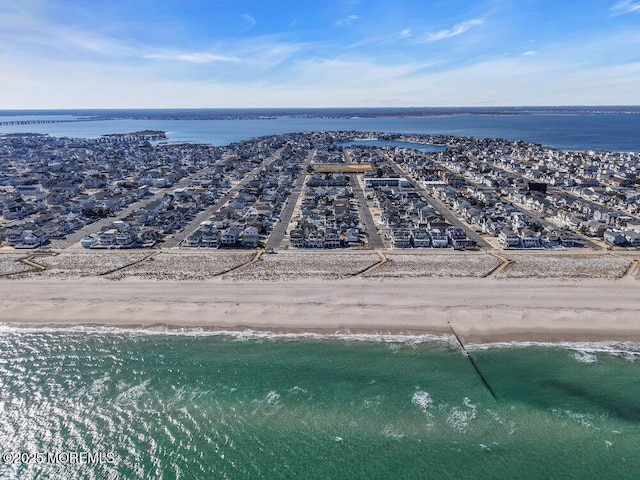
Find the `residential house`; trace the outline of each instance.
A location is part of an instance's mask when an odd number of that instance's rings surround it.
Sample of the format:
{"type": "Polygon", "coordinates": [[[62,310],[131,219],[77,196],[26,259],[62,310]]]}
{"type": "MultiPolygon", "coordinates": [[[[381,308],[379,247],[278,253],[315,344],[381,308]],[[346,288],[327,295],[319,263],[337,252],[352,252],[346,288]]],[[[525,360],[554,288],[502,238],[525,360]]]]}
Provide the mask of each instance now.
{"type": "Polygon", "coordinates": [[[516,234],[513,230],[505,228],[501,230],[499,234],[498,233],[498,238],[501,244],[506,248],[516,248],[520,246],[520,236],[516,234]]]}
{"type": "Polygon", "coordinates": [[[520,243],[523,248],[540,248],[540,235],[528,229],[523,229],[520,233],[520,243]]]}
{"type": "Polygon", "coordinates": [[[20,249],[33,249],[45,244],[48,240],[48,239],[45,233],[42,229],[36,229],[34,230],[25,230],[21,238],[20,242],[15,245],[15,248],[20,249]]]}
{"type": "Polygon", "coordinates": [[[446,248],[449,244],[447,235],[443,230],[435,228],[429,230],[429,234],[431,238],[431,243],[432,247],[437,248],[446,248]]]}
{"type": "Polygon", "coordinates": [[[405,230],[393,230],[392,235],[392,243],[395,248],[407,248],[411,247],[411,235],[409,231],[405,230]]]}
{"type": "Polygon", "coordinates": [[[603,235],[604,241],[612,245],[617,246],[621,246],[626,244],[627,240],[624,234],[620,230],[606,229],[603,235]]]}
{"type": "Polygon", "coordinates": [[[232,225],[224,230],[221,234],[221,244],[225,246],[234,246],[238,242],[241,230],[238,226],[232,225]]]}
{"type": "Polygon", "coordinates": [[[242,233],[242,246],[246,247],[253,248],[257,247],[259,240],[259,235],[258,231],[255,227],[249,226],[244,229],[242,233]]]}
{"type": "Polygon", "coordinates": [[[427,230],[422,228],[413,229],[411,233],[413,246],[416,248],[427,248],[431,246],[431,239],[429,235],[427,230]]]}

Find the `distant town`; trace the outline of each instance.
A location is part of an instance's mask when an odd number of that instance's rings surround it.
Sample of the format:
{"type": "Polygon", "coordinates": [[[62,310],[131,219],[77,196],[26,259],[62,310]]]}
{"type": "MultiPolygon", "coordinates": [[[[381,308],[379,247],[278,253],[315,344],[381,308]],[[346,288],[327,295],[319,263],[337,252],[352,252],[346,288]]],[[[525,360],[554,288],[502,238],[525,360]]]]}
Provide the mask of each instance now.
{"type": "Polygon", "coordinates": [[[263,249],[270,251],[289,249],[445,249],[462,250],[527,249],[540,250],[578,248],[605,249],[634,249],[640,247],[640,154],[635,152],[563,151],[528,142],[438,135],[417,135],[351,131],[298,133],[262,137],[221,147],[198,144],[169,144],[164,132],[146,131],[102,136],[97,139],[74,139],[28,134],[0,134],[0,247],[19,249],[66,248],[78,245],[87,249],[181,248],[186,249],[263,249]]]}

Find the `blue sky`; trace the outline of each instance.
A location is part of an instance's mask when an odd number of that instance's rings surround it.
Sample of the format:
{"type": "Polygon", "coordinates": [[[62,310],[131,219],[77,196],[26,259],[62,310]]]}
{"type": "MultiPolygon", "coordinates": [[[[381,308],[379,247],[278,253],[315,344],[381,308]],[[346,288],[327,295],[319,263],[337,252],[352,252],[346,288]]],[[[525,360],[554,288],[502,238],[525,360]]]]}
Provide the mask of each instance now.
{"type": "Polygon", "coordinates": [[[0,109],[28,108],[283,107],[553,105],[640,105],[640,0],[253,0],[0,0],[0,109]]]}

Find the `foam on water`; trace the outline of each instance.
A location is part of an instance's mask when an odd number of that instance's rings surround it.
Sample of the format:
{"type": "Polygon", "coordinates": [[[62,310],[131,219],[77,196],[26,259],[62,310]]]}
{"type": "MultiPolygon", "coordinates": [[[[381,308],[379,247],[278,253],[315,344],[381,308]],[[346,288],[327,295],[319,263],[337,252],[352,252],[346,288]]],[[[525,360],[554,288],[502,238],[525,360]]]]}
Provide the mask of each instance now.
{"type": "Polygon", "coordinates": [[[226,330],[222,329],[208,330],[199,327],[185,328],[154,327],[144,328],[127,328],[107,326],[86,326],[82,325],[58,327],[44,326],[28,326],[6,323],[0,323],[0,335],[4,333],[23,334],[39,334],[44,333],[53,334],[68,333],[87,334],[91,335],[105,333],[124,336],[169,335],[191,337],[225,337],[239,341],[264,340],[280,341],[311,340],[321,340],[325,339],[358,342],[369,342],[412,345],[434,342],[452,344],[456,337],[447,334],[439,335],[428,334],[354,333],[347,330],[336,331],[335,333],[294,332],[277,332],[248,329],[240,330],[226,330]]]}
{"type": "Polygon", "coordinates": [[[446,421],[453,427],[453,428],[462,433],[466,433],[471,423],[477,417],[477,408],[475,404],[473,404],[469,398],[465,397],[463,400],[464,407],[452,407],[446,421]]]}
{"type": "Polygon", "coordinates": [[[279,405],[280,403],[280,396],[277,392],[273,391],[269,391],[266,397],[266,402],[270,405],[279,405]]]}
{"type": "Polygon", "coordinates": [[[412,397],[412,403],[420,408],[423,413],[427,413],[428,409],[433,406],[433,400],[428,392],[421,390],[417,390],[412,397]]]}
{"type": "Polygon", "coordinates": [[[572,357],[578,361],[584,363],[592,364],[597,362],[597,357],[595,353],[579,350],[573,352],[572,357]]]}
{"type": "Polygon", "coordinates": [[[559,409],[552,409],[552,413],[559,418],[568,419],[572,421],[580,423],[583,426],[592,428],[596,419],[594,415],[585,413],[575,412],[569,410],[559,409]]]}
{"type": "MultiPolygon", "coordinates": [[[[269,340],[274,341],[319,340],[339,340],[351,342],[387,343],[393,352],[401,344],[410,346],[428,343],[444,344],[457,347],[458,343],[453,335],[373,333],[354,333],[347,330],[333,333],[298,332],[274,332],[266,330],[229,330],[221,329],[207,330],[199,327],[187,328],[171,328],[162,326],[150,328],[127,328],[107,326],[87,326],[83,325],[59,327],[43,326],[29,326],[7,323],[0,323],[0,334],[46,334],[57,335],[64,333],[86,334],[90,335],[103,334],[110,334],[128,337],[153,335],[195,337],[222,337],[238,341],[269,340]]],[[[607,341],[591,342],[547,342],[516,341],[512,342],[500,342],[464,345],[468,351],[495,349],[534,348],[548,347],[566,349],[578,352],[574,359],[591,364],[591,354],[604,353],[622,358],[632,362],[640,359],[640,343],[636,342],[607,341]]]]}
{"type": "Polygon", "coordinates": [[[307,394],[308,392],[307,390],[298,386],[295,386],[288,390],[292,394],[307,394]]]}
{"type": "Polygon", "coordinates": [[[399,433],[395,431],[393,427],[385,427],[385,429],[380,433],[385,437],[387,437],[396,440],[400,440],[406,437],[407,436],[403,433],[399,433]]]}
{"type": "Polygon", "coordinates": [[[634,361],[640,358],[640,343],[634,342],[608,341],[586,342],[500,342],[481,344],[466,344],[467,351],[477,351],[493,349],[541,348],[553,348],[571,350],[579,354],[573,358],[582,362],[592,357],[588,356],[598,353],[603,353],[623,358],[630,361],[634,361]]]}
{"type": "MultiPolygon", "coordinates": [[[[387,478],[398,471],[417,478],[427,469],[441,476],[514,478],[522,471],[537,479],[545,470],[529,460],[543,458],[567,479],[566,458],[558,452],[569,452],[602,476],[603,472],[640,472],[617,457],[633,458],[640,436],[638,394],[631,379],[637,376],[637,366],[599,353],[603,344],[583,344],[562,350],[555,345],[526,344],[532,348],[477,349],[474,357],[499,397],[498,403],[489,395],[472,366],[455,345],[441,337],[429,342],[425,336],[394,335],[349,337],[345,331],[330,335],[285,335],[267,332],[145,331],[91,327],[73,329],[0,327],[0,412],[0,437],[4,448],[61,449],[66,446],[90,450],[99,448],[117,452],[118,462],[99,471],[59,471],[68,478],[152,477],[247,478],[266,476],[303,477],[310,464],[317,465],[311,477],[371,478],[373,471],[387,478]],[[614,454],[601,466],[588,463],[596,451],[614,454]],[[318,458],[332,459],[329,470],[317,462],[318,458]],[[509,464],[499,461],[497,453],[512,459],[509,464]],[[380,458],[369,457],[373,451],[388,453],[380,458]],[[357,474],[353,466],[372,469],[357,474]],[[366,466],[357,462],[364,457],[370,458],[366,466]],[[585,363],[593,354],[596,363],[585,363]]],[[[34,471],[0,465],[1,478],[29,478],[34,471]]],[[[621,342],[605,344],[621,352],[621,342]]]]}

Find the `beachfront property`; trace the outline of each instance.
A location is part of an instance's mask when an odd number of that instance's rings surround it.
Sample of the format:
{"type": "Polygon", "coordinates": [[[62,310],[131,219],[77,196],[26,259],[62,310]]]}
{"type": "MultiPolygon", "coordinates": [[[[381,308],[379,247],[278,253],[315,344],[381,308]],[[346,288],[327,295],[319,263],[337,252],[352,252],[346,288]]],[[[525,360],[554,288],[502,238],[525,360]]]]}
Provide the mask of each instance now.
{"type": "Polygon", "coordinates": [[[284,246],[295,248],[341,248],[366,245],[374,229],[385,240],[387,248],[475,248],[479,235],[495,237],[501,248],[565,248],[586,245],[597,247],[593,240],[620,248],[638,248],[640,223],[640,154],[631,152],[562,151],[527,142],[434,135],[387,134],[372,132],[316,132],[268,136],[219,148],[208,145],[153,145],[138,134],[83,140],[24,134],[0,136],[0,240],[9,247],[37,248],[49,243],[62,248],[90,236],[82,245],[92,248],[135,248],[166,243],[188,247],[223,248],[256,248],[266,243],[279,222],[299,178],[305,177],[299,200],[287,231],[284,246]],[[442,151],[430,152],[387,146],[339,145],[358,138],[378,138],[444,146],[442,151]],[[315,164],[329,164],[328,169],[316,171],[301,168],[311,154],[315,164]],[[363,209],[373,211],[374,225],[362,223],[363,209]],[[330,165],[347,165],[343,172],[330,165]]]}
{"type": "Polygon", "coordinates": [[[295,248],[324,249],[332,249],[362,244],[363,240],[360,234],[360,221],[359,208],[354,199],[354,192],[350,176],[339,173],[332,173],[328,172],[322,174],[314,173],[307,176],[297,210],[293,214],[290,224],[289,237],[289,244],[295,248]]]}

